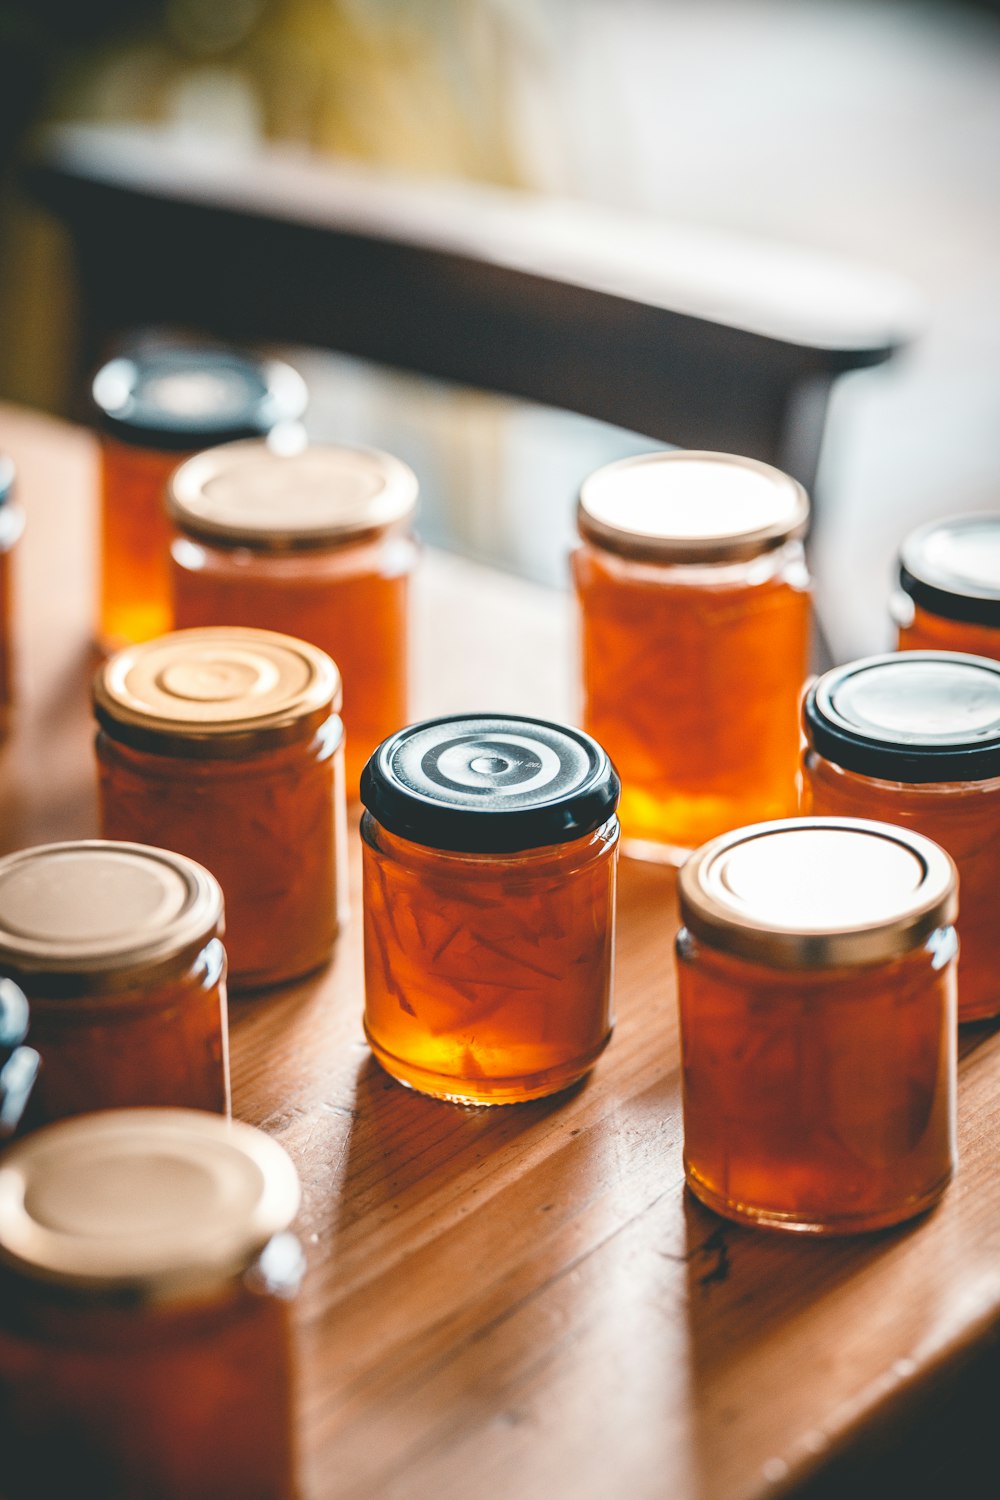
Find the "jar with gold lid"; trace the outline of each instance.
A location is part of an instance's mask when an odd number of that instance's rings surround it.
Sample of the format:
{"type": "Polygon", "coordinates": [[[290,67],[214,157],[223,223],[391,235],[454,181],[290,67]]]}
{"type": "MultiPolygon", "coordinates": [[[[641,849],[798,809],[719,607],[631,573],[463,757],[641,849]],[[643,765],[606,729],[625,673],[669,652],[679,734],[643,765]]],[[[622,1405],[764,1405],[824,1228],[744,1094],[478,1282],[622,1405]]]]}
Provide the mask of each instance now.
{"type": "Polygon", "coordinates": [[[13,1135],[20,1123],[37,1076],[39,1061],[37,1052],[26,1044],[29,1027],[29,1007],[23,991],[9,979],[0,978],[0,1142],[13,1135]]]}
{"type": "Polygon", "coordinates": [[[903,541],[899,558],[898,589],[891,604],[898,633],[898,650],[948,650],[1000,660],[1000,512],[983,512],[944,518],[917,528],[903,541]]]}
{"type": "Polygon", "coordinates": [[[339,672],[329,657],[313,645],[269,631],[221,627],[175,632],[117,653],[100,667],[94,683],[101,830],[106,838],[148,842],[175,849],[206,865],[219,879],[226,901],[226,937],[231,988],[256,989],[302,976],[328,960],[341,922],[346,918],[346,824],[339,672]]]}
{"type": "Polygon", "coordinates": [[[9,712],[13,696],[13,637],[14,631],[13,602],[12,552],[24,529],[24,513],[14,500],[15,471],[12,461],[4,455],[0,455],[0,736],[6,731],[9,712]]]}
{"type": "Polygon", "coordinates": [[[577,729],[511,715],[468,715],[428,721],[401,730],[378,748],[361,777],[362,803],[366,1035],[379,1062],[396,1080],[436,1097],[469,1104],[511,1104],[555,1093],[586,1075],[610,1040],[619,780],[603,749],[577,729]]]}
{"type": "Polygon", "coordinates": [[[101,590],[99,638],[107,650],[153,637],[171,628],[169,581],[169,527],[164,510],[164,493],[170,473],[183,458],[212,444],[260,436],[282,443],[299,436],[299,424],[308,396],[301,376],[287,364],[212,346],[145,341],[105,363],[93,379],[92,401],[101,440],[101,590]]]}
{"type": "Polygon", "coordinates": [[[4,1500],[81,1496],[125,1500],[293,1500],[297,1493],[293,1438],[294,1361],[290,1331],[291,1302],[302,1278],[302,1250],[289,1230],[300,1204],[297,1173],[281,1146],[257,1129],[196,1111],[146,1109],[103,1112],[45,1127],[7,1149],[0,1165],[0,1446],[4,1500]]]}
{"type": "Polygon", "coordinates": [[[228,1113],[229,1085],[222,891],[212,874],[189,859],[157,848],[92,840],[42,845],[0,859],[0,972],[14,978],[29,998],[33,1042],[43,1061],[25,1122],[32,1125],[95,1110],[132,1105],[176,1105],[228,1113]]]}
{"type": "Polygon", "coordinates": [[[174,474],[168,488],[168,510],[178,533],[172,544],[171,575],[175,626],[254,625],[303,638],[324,650],[336,661],[344,683],[345,754],[348,795],[356,798],[363,765],[380,742],[408,721],[409,579],[419,553],[411,530],[418,494],[417,478],[403,462],[380,451],[316,444],[293,453],[277,453],[260,441],[221,445],[187,460],[174,474]]]}
{"type": "Polygon", "coordinates": [[[583,542],[572,558],[580,625],[584,726],[607,750],[622,777],[621,823],[624,853],[679,863],[692,848],[720,832],[758,819],[791,814],[797,804],[798,704],[808,665],[810,589],[801,540],[810,512],[805,491],[790,477],[763,463],[727,454],[674,451],[628,459],[600,469],[585,481],[579,498],[578,525],[583,542]]]}
{"type": "Polygon", "coordinates": [[[956,1071],[955,958],[956,870],[949,856],[932,840],[888,824],[849,818],[812,818],[759,824],[719,837],[696,851],[679,871],[681,927],[676,944],[681,1036],[685,1178],[694,1195],[715,1211],[738,1221],[817,1234],[842,1234],[891,1226],[931,1207],[954,1174],[956,1071]]]}
{"type": "Polygon", "coordinates": [[[961,913],[958,925],[961,948],[958,969],[958,1015],[961,1023],[1000,1014],[1000,940],[997,929],[997,896],[1000,889],[1000,662],[956,653],[913,651],[862,659],[828,671],[811,686],[804,704],[803,810],[817,814],[882,819],[917,831],[939,842],[955,860],[960,875],[961,913]]]}

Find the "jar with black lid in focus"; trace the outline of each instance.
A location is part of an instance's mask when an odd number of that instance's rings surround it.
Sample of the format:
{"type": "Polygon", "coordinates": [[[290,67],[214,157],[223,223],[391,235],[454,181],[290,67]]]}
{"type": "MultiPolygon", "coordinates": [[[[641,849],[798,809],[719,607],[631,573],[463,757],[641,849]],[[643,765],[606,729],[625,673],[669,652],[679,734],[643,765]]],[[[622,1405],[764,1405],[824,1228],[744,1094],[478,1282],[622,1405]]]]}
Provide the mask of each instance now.
{"type": "Polygon", "coordinates": [[[578,527],[583,542],[572,558],[581,632],[584,727],[604,745],[622,777],[622,844],[625,854],[677,863],[708,837],[761,818],[788,815],[796,809],[800,695],[808,668],[810,588],[801,539],[808,521],[808,498],[799,483],[769,465],[734,455],[674,450],[628,459],[600,469],[585,481],[578,500],[578,527]]]}
{"type": "Polygon", "coordinates": [[[328,655],[308,643],[269,631],[221,627],[176,632],[119,652],[100,667],[94,683],[101,829],[105,837],[164,845],[196,859],[214,872],[224,890],[230,988],[253,989],[297,978],[327,962],[346,909],[346,825],[339,673],[328,655]]]}
{"type": "Polygon", "coordinates": [[[9,1147],[0,1164],[0,1446],[4,1500],[83,1496],[112,1500],[296,1500],[290,1305],[303,1273],[301,1247],[288,1231],[299,1207],[299,1183],[285,1150],[261,1132],[196,1110],[114,1110],[52,1125],[9,1147]]]}
{"type": "Polygon", "coordinates": [[[957,1028],[955,1007],[956,871],[948,855],[928,838],[887,824],[850,818],[807,818],[758,824],[715,839],[689,857],[678,876],[682,926],[676,941],[681,1040],[685,1170],[688,1187],[711,1209],[737,1221],[815,1234],[844,1234],[887,1227],[928,1209],[944,1191],[954,1171],[957,1028]]]}
{"type": "Polygon", "coordinates": [[[34,1048],[26,1045],[29,1028],[29,1006],[23,991],[9,979],[0,978],[0,1143],[14,1134],[20,1123],[37,1077],[40,1058],[34,1048]]]}
{"type": "Polygon", "coordinates": [[[162,849],[93,840],[37,846],[0,859],[0,973],[14,977],[29,999],[32,1023],[31,1040],[43,1060],[25,1123],[32,1125],[90,1111],[134,1105],[176,1105],[228,1113],[229,1087],[225,952],[222,944],[223,898],[218,882],[200,864],[162,849]]]}
{"type": "Polygon", "coordinates": [[[900,550],[898,590],[891,604],[901,650],[945,650],[1000,659],[1000,513],[984,512],[944,518],[918,528],[905,539],[900,550]]]}
{"type": "Polygon", "coordinates": [[[414,472],[393,456],[373,450],[316,443],[293,453],[277,453],[261,441],[222,445],[189,459],[174,474],[168,488],[168,510],[178,533],[171,546],[171,578],[175,626],[251,625],[279,631],[311,642],[334,658],[344,682],[345,753],[348,796],[356,798],[363,764],[382,740],[408,721],[409,581],[419,553],[411,530],[419,489],[414,472]]]}
{"type": "Polygon", "coordinates": [[[506,1104],[537,1098],[565,1089],[589,1071],[610,1039],[619,780],[602,747],[577,729],[510,715],[476,714],[427,721],[401,730],[381,745],[362,775],[366,1033],[378,1061],[396,1079],[434,1097],[470,1104],[506,1104]]]}
{"type": "Polygon", "coordinates": [[[101,438],[101,592],[99,638],[108,651],[158,635],[172,627],[169,582],[169,527],[164,508],[164,493],[171,472],[184,458],[213,444],[261,436],[280,443],[301,439],[299,424],[308,397],[302,377],[287,364],[216,347],[146,340],[103,365],[93,380],[92,402],[101,438]]]}
{"type": "Polygon", "coordinates": [[[955,860],[960,878],[958,1020],[977,1020],[1000,1014],[1000,929],[997,922],[997,900],[1000,889],[1000,662],[956,653],[911,651],[863,659],[828,671],[812,685],[804,703],[803,812],[882,819],[917,831],[939,842],[955,860]]]}
{"type": "Polygon", "coordinates": [[[4,455],[0,455],[0,737],[6,732],[13,695],[13,658],[14,624],[12,563],[13,550],[24,529],[24,513],[14,500],[15,471],[12,461],[4,455]]]}

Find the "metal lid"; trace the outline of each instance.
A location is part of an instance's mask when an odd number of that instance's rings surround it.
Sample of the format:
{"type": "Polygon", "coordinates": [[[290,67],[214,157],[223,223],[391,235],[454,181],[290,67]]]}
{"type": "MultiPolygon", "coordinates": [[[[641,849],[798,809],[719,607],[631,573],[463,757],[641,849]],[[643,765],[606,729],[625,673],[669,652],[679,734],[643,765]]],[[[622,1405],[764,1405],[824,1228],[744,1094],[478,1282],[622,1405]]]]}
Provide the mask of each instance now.
{"type": "Polygon", "coordinates": [[[692,450],[653,453],[619,461],[597,470],[583,483],[578,504],[578,525],[582,537],[629,558],[658,562],[717,562],[747,560],[804,533],[808,522],[809,504],[805,490],[794,479],[766,463],[733,455],[692,450]]]}
{"type": "Polygon", "coordinates": [[[730,832],[704,845],[688,858],[680,870],[679,895],[682,920],[691,932],[715,948],[777,968],[819,968],[861,965],[894,959],[921,945],[934,930],[952,923],[957,913],[957,872],[951,859],[933,840],[885,823],[847,818],[806,818],[758,824],[730,832]]]}
{"type": "Polygon", "coordinates": [[[0,1264],[28,1278],[101,1295],[124,1293],[150,1300],[172,1300],[208,1291],[239,1277],[273,1236],[287,1229],[299,1209],[300,1189],[296,1170],[282,1146],[258,1129],[195,1110],[147,1108],[99,1112],[45,1127],[7,1149],[0,1166],[0,1264]]]}
{"type": "Polygon", "coordinates": [[[92,395],[101,428],[119,441],[147,448],[183,452],[212,444],[268,434],[280,424],[299,420],[307,403],[307,390],[301,376],[287,364],[211,347],[166,345],[136,350],[105,363],[93,380],[92,395]]]}
{"type": "Polygon", "coordinates": [[[418,482],[412,470],[398,459],[375,450],[316,444],[294,453],[278,454],[261,441],[229,444],[195,455],[176,470],[168,487],[167,506],[176,524],[192,535],[226,544],[278,550],[331,546],[380,533],[411,519],[417,504],[418,482]]]}
{"type": "Polygon", "coordinates": [[[103,663],[95,678],[93,692],[97,720],[117,739],[154,752],[190,756],[237,757],[253,751],[311,737],[325,720],[340,709],[341,681],[337,667],[325,652],[299,639],[269,631],[236,627],[208,627],[175,632],[123,649],[103,663]]]}
{"type": "Polygon", "coordinates": [[[902,543],[899,570],[900,586],[917,604],[942,617],[1000,628],[1000,513],[976,513],[934,521],[912,532],[902,543]]]}
{"type": "Polygon", "coordinates": [[[505,853],[568,842],[597,829],[614,816],[620,793],[620,780],[603,748],[578,729],[516,715],[456,715],[408,726],[381,743],[362,772],[360,793],[363,804],[388,831],[432,848],[466,852],[505,853]]]}
{"type": "Polygon", "coordinates": [[[20,851],[0,860],[0,969],[26,985],[36,1004],[44,999],[96,995],[126,989],[190,962],[223,926],[223,895],[216,878],[191,859],[172,852],[131,843],[91,840],[42,845],[20,851]]]}
{"type": "Polygon", "coordinates": [[[879,655],[829,670],[812,685],[805,699],[803,715],[808,737],[818,753],[837,765],[860,774],[898,782],[915,783],[974,781],[1000,776],[1000,662],[964,654],[926,651],[879,655]]]}

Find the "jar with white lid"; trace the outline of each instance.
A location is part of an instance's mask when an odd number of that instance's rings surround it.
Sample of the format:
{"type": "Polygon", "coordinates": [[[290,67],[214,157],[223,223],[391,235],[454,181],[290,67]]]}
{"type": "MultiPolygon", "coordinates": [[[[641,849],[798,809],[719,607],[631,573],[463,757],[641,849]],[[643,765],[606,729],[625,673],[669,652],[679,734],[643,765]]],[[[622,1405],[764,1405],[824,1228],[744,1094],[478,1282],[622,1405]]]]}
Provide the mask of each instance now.
{"type": "Polygon", "coordinates": [[[898,650],[945,650],[1000,659],[1000,512],[982,512],[943,518],[919,527],[906,537],[899,551],[898,588],[892,600],[892,614],[898,630],[898,650]]]}

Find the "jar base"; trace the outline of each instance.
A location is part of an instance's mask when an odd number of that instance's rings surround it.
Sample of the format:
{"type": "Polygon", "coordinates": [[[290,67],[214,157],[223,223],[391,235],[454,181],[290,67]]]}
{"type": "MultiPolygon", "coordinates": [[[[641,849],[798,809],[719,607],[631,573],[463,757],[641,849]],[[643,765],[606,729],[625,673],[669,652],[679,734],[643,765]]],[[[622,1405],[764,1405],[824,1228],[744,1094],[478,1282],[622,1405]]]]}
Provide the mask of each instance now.
{"type": "Polygon", "coordinates": [[[532,1074],[513,1077],[462,1079],[433,1072],[408,1063],[387,1051],[376,1042],[365,1024],[365,1035],[374,1056],[385,1072],[397,1082],[417,1092],[444,1102],[474,1107],[509,1105],[530,1102],[567,1090],[582,1079],[592,1068],[610,1040],[611,1031],[592,1052],[558,1067],[532,1074]]]}
{"type": "Polygon", "coordinates": [[[688,1190],[705,1206],[715,1213],[736,1223],[767,1229],[820,1237],[836,1237],[891,1228],[928,1211],[942,1196],[954,1176],[954,1167],[926,1193],[893,1208],[867,1214],[836,1216],[820,1219],[809,1219],[789,1213],[732,1202],[721,1197],[705,1184],[689,1166],[685,1163],[685,1179],[688,1190]]]}

